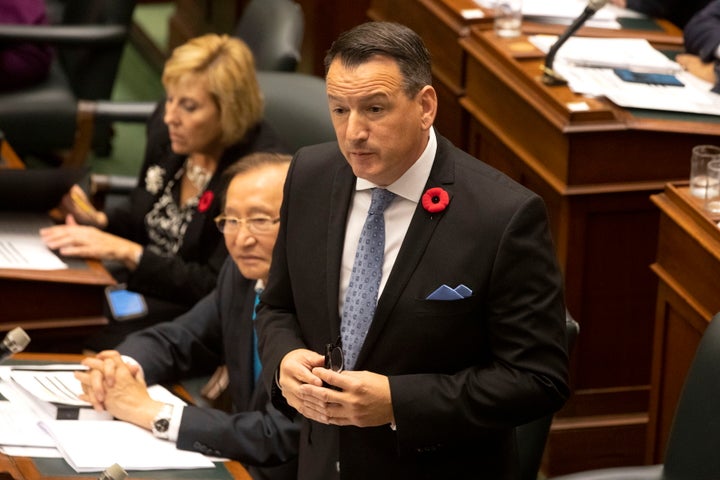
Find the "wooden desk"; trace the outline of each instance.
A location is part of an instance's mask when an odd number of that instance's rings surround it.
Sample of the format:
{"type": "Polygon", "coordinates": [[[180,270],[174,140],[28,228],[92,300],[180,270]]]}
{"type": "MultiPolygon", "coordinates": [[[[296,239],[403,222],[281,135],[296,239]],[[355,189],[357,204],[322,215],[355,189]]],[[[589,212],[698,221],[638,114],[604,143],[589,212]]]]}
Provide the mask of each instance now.
{"type": "Polygon", "coordinates": [[[657,275],[658,287],[653,348],[648,435],[646,459],[649,464],[662,462],[665,448],[674,413],[683,383],[701,337],[710,320],[720,309],[720,295],[717,290],[720,283],[720,229],[702,210],[701,201],[689,195],[687,183],[667,185],[663,193],[652,196],[652,202],[660,209],[660,216],[657,258],[651,269],[657,275]]]}
{"type": "Polygon", "coordinates": [[[48,271],[30,270],[0,269],[0,332],[20,326],[28,332],[32,339],[29,350],[46,350],[54,344],[62,344],[64,340],[107,324],[108,320],[103,315],[104,288],[116,282],[98,261],[71,260],[69,269],[48,271]]]}
{"type": "MultiPolygon", "coordinates": [[[[394,21],[407,25],[421,36],[432,56],[433,66],[433,83],[438,95],[439,107],[435,125],[441,133],[462,149],[468,149],[468,115],[459,100],[465,95],[467,77],[465,71],[468,58],[467,51],[460,45],[459,40],[468,37],[471,29],[488,30],[493,28],[494,14],[492,10],[482,8],[473,0],[372,0],[367,15],[374,20],[394,21]],[[479,18],[475,13],[479,11],[483,13],[479,18]]],[[[577,34],[588,36],[624,36],[648,39],[658,46],[682,47],[682,31],[665,20],[625,21],[622,31],[598,28],[583,27],[577,34]]],[[[523,31],[529,34],[540,33],[558,35],[568,27],[562,25],[546,24],[523,21],[523,31]]]]}
{"type": "MultiPolygon", "coordinates": [[[[104,287],[117,283],[98,260],[88,260],[70,259],[66,261],[71,268],[64,270],[34,270],[0,269],[0,333],[19,326],[25,329],[31,337],[30,350],[47,350],[52,347],[63,343],[63,338],[69,338],[86,333],[109,322],[103,315],[104,287]]],[[[2,142],[1,152],[3,163],[0,168],[24,168],[24,165],[7,142],[2,142]]]]}
{"type": "MultiPolygon", "coordinates": [[[[51,461],[56,464],[56,459],[44,459],[40,460],[27,457],[13,457],[0,453],[0,472],[8,472],[13,475],[15,480],[50,480],[54,479],[71,480],[85,480],[90,477],[97,478],[97,474],[75,474],[69,473],[61,475],[52,474],[52,475],[43,474],[36,463],[40,462],[47,463],[51,461]]],[[[27,353],[23,352],[13,356],[13,359],[40,362],[71,363],[78,363],[83,357],[76,354],[61,354],[27,353]]],[[[238,461],[228,461],[223,464],[233,480],[252,480],[248,472],[238,461]]],[[[134,472],[128,480],[143,478],[193,478],[185,472],[180,472],[174,477],[166,471],[148,471],[146,472],[134,472]]],[[[215,478],[215,474],[202,475],[203,480],[215,478]]],[[[71,473],[72,471],[69,466],[62,462],[71,473]]]]}
{"type": "Polygon", "coordinates": [[[666,182],[688,178],[690,150],[696,144],[717,142],[720,126],[716,118],[629,111],[602,100],[585,98],[574,94],[566,87],[547,87],[539,81],[540,66],[545,58],[524,39],[499,39],[491,32],[471,27],[471,34],[459,41],[468,54],[465,72],[466,96],[459,100],[470,116],[468,152],[503,171],[541,195],[547,203],[555,242],[566,281],[566,301],[570,312],[580,323],[580,335],[572,357],[571,374],[574,393],[567,406],[556,416],[547,449],[547,471],[553,475],[590,468],[643,463],[644,451],[649,403],[651,353],[657,283],[648,267],[655,259],[659,213],[648,198],[661,190],[666,182]],[[570,107],[575,103],[584,104],[588,110],[576,111],[570,107]]]}

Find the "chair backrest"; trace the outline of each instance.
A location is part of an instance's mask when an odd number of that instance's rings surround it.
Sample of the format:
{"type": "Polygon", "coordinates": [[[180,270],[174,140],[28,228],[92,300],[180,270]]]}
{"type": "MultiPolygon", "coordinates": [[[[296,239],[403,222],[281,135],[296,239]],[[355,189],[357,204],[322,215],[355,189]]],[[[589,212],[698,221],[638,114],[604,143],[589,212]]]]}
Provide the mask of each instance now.
{"type": "Polygon", "coordinates": [[[677,405],[666,449],[662,478],[666,480],[679,480],[684,479],[703,480],[720,479],[720,456],[718,452],[720,439],[720,312],[714,316],[704,332],[685,380],[681,395],[677,405]]]}
{"type": "Polygon", "coordinates": [[[254,55],[257,70],[276,71],[295,71],[300,59],[300,53],[304,30],[304,18],[302,10],[299,4],[291,0],[251,0],[244,9],[234,35],[246,42],[254,55]]]}
{"type": "MultiPolygon", "coordinates": [[[[515,428],[518,456],[519,473],[518,480],[536,480],[542,459],[543,454],[553,418],[551,414],[515,428]]],[[[566,313],[566,332],[567,350],[569,354],[572,350],[579,333],[579,325],[567,311],[566,313]]]]}
{"type": "Polygon", "coordinates": [[[58,56],[76,97],[88,100],[109,99],[110,97],[134,11],[136,0],[48,0],[50,16],[55,16],[61,11],[61,22],[63,26],[117,26],[124,29],[126,33],[124,38],[107,42],[88,43],[82,46],[65,45],[57,47],[58,56]]]}
{"type": "Polygon", "coordinates": [[[294,72],[258,72],[258,80],[265,99],[265,118],[278,134],[283,142],[293,152],[303,146],[335,140],[335,133],[330,117],[324,80],[318,77],[306,74],[294,72]]]}

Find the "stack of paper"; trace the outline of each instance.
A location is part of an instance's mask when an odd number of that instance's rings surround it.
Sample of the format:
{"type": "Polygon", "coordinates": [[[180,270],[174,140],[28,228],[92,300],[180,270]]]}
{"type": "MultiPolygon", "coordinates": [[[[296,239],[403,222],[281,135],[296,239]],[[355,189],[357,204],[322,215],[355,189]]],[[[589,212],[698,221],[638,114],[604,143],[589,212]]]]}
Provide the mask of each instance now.
{"type": "MultiPolygon", "coordinates": [[[[59,364],[34,367],[41,370],[32,370],[21,367],[0,367],[0,448],[13,454],[37,456],[61,456],[78,472],[102,471],[116,462],[127,470],[152,470],[214,468],[212,460],[196,452],[178,450],[174,442],[158,439],[149,431],[126,422],[113,420],[108,413],[103,414],[108,420],[56,420],[42,412],[30,398],[36,394],[45,400],[61,398],[63,402],[75,403],[74,408],[83,408],[77,396],[81,389],[80,383],[74,378],[72,371],[84,368],[79,364],[59,364]],[[23,384],[27,389],[21,388],[19,384],[23,384]]],[[[153,385],[147,389],[152,399],[176,405],[185,405],[185,402],[160,385],[153,385]]]]}
{"type": "Polygon", "coordinates": [[[78,472],[87,472],[102,471],[110,465],[117,463],[127,470],[185,469],[214,468],[214,463],[208,458],[199,453],[177,449],[174,443],[156,438],[151,432],[126,422],[114,421],[81,421],[77,422],[57,421],[43,421],[39,424],[55,439],[58,448],[67,462],[78,472]]]}
{"type": "Polygon", "coordinates": [[[112,420],[112,416],[107,412],[99,412],[93,409],[90,403],[83,401],[78,397],[83,393],[81,384],[74,376],[74,370],[84,369],[80,364],[73,369],[68,369],[68,365],[62,370],[12,370],[10,377],[35,406],[52,419],[61,420],[112,420]]]}
{"type": "MultiPolygon", "coordinates": [[[[567,80],[570,88],[576,93],[591,96],[603,96],[621,107],[697,114],[720,115],[720,95],[711,92],[712,85],[681,69],[679,65],[651,46],[645,39],[622,39],[571,37],[558,51],[552,68],[567,80]],[[671,73],[685,86],[668,86],[624,81],[614,73],[613,68],[625,68],[637,72],[671,73]]],[[[555,41],[556,37],[539,35],[530,37],[530,41],[540,49],[546,52],[555,41]]]]}
{"type": "MultiPolygon", "coordinates": [[[[573,66],[612,68],[624,68],[639,72],[666,73],[674,73],[682,71],[682,67],[678,64],[653,47],[647,40],[634,38],[604,38],[582,37],[570,37],[560,48],[556,54],[554,68],[564,62],[573,66]]],[[[557,39],[557,36],[543,35],[536,35],[529,38],[530,42],[544,52],[548,52],[557,39]]]]}

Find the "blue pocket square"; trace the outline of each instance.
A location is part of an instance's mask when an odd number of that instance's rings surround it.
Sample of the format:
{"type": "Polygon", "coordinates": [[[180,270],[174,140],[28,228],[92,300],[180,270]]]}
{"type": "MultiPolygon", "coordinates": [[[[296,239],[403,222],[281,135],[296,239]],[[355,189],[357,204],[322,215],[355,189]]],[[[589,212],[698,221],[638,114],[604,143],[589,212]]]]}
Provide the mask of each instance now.
{"type": "Polygon", "coordinates": [[[426,298],[428,300],[440,300],[445,301],[458,300],[472,296],[472,290],[462,284],[460,284],[454,289],[446,285],[443,285],[439,287],[426,298]]]}

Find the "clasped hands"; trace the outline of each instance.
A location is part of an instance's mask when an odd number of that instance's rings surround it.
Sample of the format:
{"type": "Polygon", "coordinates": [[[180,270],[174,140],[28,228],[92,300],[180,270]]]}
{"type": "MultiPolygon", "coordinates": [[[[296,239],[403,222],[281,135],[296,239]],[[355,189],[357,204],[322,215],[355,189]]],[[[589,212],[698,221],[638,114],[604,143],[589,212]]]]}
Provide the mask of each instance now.
{"type": "Polygon", "coordinates": [[[278,383],[287,402],[305,417],[324,424],[341,425],[354,425],[360,427],[376,426],[394,423],[390,389],[388,377],[367,371],[347,371],[337,372],[324,368],[324,357],[316,352],[304,349],[297,349],[288,353],[281,362],[278,383]],[[323,382],[338,388],[339,390],[323,387],[323,382]]]}
{"type": "Polygon", "coordinates": [[[144,428],[149,429],[153,420],[162,407],[163,403],[150,398],[140,365],[125,363],[119,352],[112,350],[107,350],[99,353],[93,357],[85,357],[81,363],[89,369],[75,372],[75,377],[81,382],[84,394],[79,398],[92,404],[94,409],[100,411],[108,411],[116,418],[133,423],[144,428]]]}

